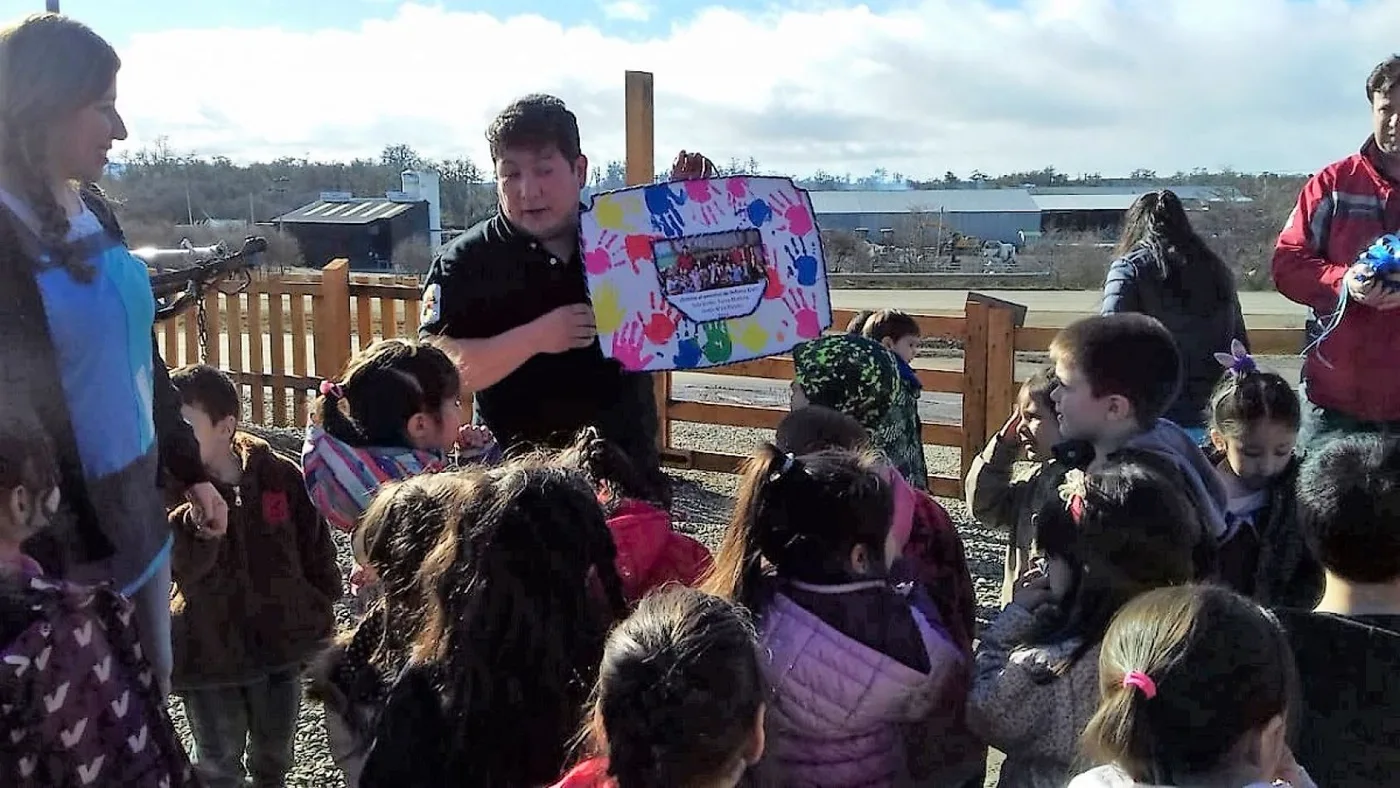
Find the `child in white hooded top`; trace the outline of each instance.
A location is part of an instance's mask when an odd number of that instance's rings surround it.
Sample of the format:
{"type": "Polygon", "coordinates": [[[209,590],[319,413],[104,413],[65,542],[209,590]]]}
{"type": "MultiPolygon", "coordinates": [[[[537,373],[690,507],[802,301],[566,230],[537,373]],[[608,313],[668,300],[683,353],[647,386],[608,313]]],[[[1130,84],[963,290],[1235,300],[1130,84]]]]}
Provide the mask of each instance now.
{"type": "Polygon", "coordinates": [[[1181,586],[1150,591],[1124,606],[1113,620],[1103,642],[1099,660],[1101,704],[1083,734],[1084,751],[1092,761],[1107,764],[1075,777],[1069,788],[1144,788],[1148,787],[1239,788],[1286,785],[1295,788],[1317,788],[1304,769],[1295,762],[1286,740],[1287,707],[1296,672],[1286,639],[1276,620],[1258,605],[1232,591],[1215,586],[1181,586]]]}

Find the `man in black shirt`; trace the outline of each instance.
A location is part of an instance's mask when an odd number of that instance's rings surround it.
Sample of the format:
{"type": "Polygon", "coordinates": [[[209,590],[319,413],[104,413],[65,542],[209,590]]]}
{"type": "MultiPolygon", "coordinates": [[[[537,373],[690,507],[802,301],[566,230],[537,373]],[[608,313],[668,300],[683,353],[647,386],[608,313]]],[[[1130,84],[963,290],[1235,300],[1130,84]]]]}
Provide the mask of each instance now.
{"type": "MultiPolygon", "coordinates": [[[[429,271],[424,291],[421,336],[434,340],[457,361],[465,389],[475,394],[479,417],[508,452],[565,445],[583,427],[592,426],[621,447],[645,475],[658,476],[657,413],[650,374],[628,372],[601,352],[578,246],[580,194],[587,182],[588,160],[581,152],[577,118],[558,98],[533,94],[513,102],[494,121],[486,133],[495,168],[499,210],[496,215],[468,230],[440,252],[429,271]]],[[[672,177],[713,175],[713,165],[698,155],[682,153],[672,177]]]]}

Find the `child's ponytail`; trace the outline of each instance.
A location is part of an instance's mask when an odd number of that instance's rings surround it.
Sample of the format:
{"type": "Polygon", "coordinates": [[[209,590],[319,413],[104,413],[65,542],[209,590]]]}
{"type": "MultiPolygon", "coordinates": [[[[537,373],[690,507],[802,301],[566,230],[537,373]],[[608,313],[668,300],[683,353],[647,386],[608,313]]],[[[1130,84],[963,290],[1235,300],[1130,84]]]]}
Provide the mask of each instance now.
{"type": "Polygon", "coordinates": [[[557,463],[582,473],[599,493],[606,509],[610,510],[622,499],[646,501],[669,509],[671,502],[670,492],[650,480],[638,470],[626,453],[616,444],[604,438],[596,427],[590,426],[580,431],[573,443],[555,457],[557,463]]]}
{"type": "Polygon", "coordinates": [[[1099,662],[1100,706],[1083,733],[1084,753],[1096,763],[1114,763],[1138,784],[1183,785],[1229,771],[1228,759],[1243,735],[1264,729],[1276,716],[1285,718],[1296,677],[1290,648],[1277,622],[1259,605],[1227,589],[1211,586],[1181,586],[1153,590],[1127,603],[1114,619],[1104,639],[1099,662]]]}
{"type": "Polygon", "coordinates": [[[783,452],[771,443],[763,443],[746,463],[733,516],[709,576],[702,586],[706,591],[754,609],[761,605],[761,582],[765,560],[787,578],[813,583],[849,582],[851,550],[857,545],[865,546],[873,563],[885,561],[884,544],[893,520],[893,495],[886,464],[877,454],[842,451],[825,451],[800,456],[783,452]]]}
{"type": "Polygon", "coordinates": [[[314,422],[334,438],[355,447],[408,445],[407,423],[418,413],[438,413],[446,403],[460,397],[460,380],[455,365],[443,351],[428,343],[394,339],[377,342],[355,355],[338,381],[324,381],[311,407],[314,422]]]}

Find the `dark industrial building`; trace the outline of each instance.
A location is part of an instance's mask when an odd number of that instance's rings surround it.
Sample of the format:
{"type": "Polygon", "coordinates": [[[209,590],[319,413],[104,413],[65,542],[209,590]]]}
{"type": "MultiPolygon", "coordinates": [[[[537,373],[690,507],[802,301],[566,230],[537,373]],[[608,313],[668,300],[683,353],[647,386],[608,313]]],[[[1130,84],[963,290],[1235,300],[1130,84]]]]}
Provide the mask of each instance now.
{"type": "Polygon", "coordinates": [[[323,193],[321,199],[276,218],[272,223],[296,237],[307,265],[320,267],[337,258],[348,258],[353,270],[382,271],[391,269],[395,246],[408,241],[417,240],[430,245],[429,201],[383,197],[355,197],[340,193],[323,193]]]}

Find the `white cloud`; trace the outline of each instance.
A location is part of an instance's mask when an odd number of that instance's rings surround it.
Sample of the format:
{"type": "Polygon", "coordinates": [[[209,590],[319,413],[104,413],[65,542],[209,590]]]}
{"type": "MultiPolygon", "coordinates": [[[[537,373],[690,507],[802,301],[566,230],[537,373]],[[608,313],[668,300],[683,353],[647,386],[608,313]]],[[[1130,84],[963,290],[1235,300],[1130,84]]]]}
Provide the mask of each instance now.
{"type": "Polygon", "coordinates": [[[376,155],[384,145],[403,141],[432,156],[465,156],[487,163],[483,131],[494,114],[516,96],[541,90],[562,96],[579,115],[587,153],[597,162],[623,158],[623,71],[635,68],[655,72],[657,165],[678,149],[702,150],[718,160],[756,158],[764,167],[805,174],[818,169],[862,174],[878,166],[920,177],[978,170],[995,173],[1053,165],[1062,171],[1121,174],[1139,166],[1165,171],[1197,167],[1310,171],[1357,148],[1370,130],[1362,84],[1374,64],[1394,51],[1400,0],[1171,0],[1028,0],[1019,8],[962,0],[915,0],[894,11],[877,12],[863,6],[761,11],[708,8],[649,37],[621,37],[592,26],[565,27],[535,14],[504,18],[408,4],[389,19],[346,30],[293,33],[274,28],[175,30],[135,35],[122,55],[121,104],[137,146],[166,135],[176,149],[251,159],[284,155],[335,158],[376,155]]]}
{"type": "Polygon", "coordinates": [[[616,0],[602,4],[601,8],[605,17],[611,19],[644,22],[651,18],[653,11],[652,7],[647,3],[636,0],[616,0]]]}

